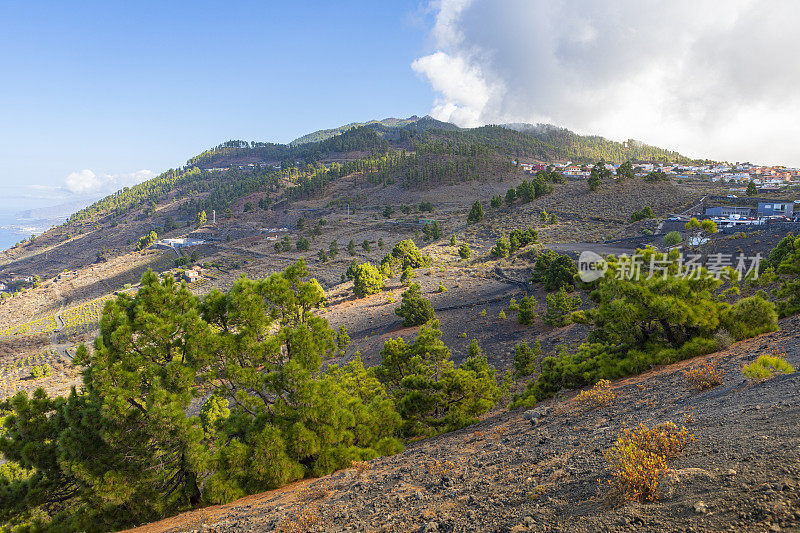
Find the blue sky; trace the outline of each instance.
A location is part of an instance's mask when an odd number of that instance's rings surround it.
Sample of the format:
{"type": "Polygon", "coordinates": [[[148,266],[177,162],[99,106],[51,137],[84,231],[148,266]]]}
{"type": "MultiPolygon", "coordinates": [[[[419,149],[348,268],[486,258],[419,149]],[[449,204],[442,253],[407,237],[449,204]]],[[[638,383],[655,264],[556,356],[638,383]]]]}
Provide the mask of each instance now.
{"type": "Polygon", "coordinates": [[[796,28],[800,25],[800,3],[793,0],[427,0],[310,2],[243,1],[214,3],[181,1],[29,2],[6,0],[0,3],[0,214],[15,205],[71,200],[110,191],[183,163],[191,156],[228,139],[287,142],[305,133],[351,122],[428,113],[461,126],[513,122],[545,122],[618,140],[632,138],[702,158],[800,166],[800,149],[793,140],[800,136],[800,61],[796,28]]]}
{"type": "Polygon", "coordinates": [[[409,65],[430,48],[428,10],[418,2],[110,2],[3,2],[0,26],[1,72],[0,187],[21,190],[37,184],[36,193],[47,197],[54,193],[46,187],[63,187],[68,174],[88,169],[96,176],[123,176],[145,169],[157,172],[184,163],[187,158],[224,140],[237,139],[286,142],[311,131],[355,121],[427,113],[434,95],[428,84],[409,65]]]}

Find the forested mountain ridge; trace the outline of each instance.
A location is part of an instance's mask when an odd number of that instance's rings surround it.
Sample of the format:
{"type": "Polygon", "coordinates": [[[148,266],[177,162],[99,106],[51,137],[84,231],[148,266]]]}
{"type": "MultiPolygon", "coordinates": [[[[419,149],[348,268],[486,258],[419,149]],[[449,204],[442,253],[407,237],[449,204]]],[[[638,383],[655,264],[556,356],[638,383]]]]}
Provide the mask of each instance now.
{"type": "MultiPolygon", "coordinates": [[[[348,128],[323,140],[293,144],[231,140],[190,158],[183,167],[168,170],[154,178],[116,192],[73,214],[67,222],[39,236],[36,241],[6,252],[7,268],[20,268],[19,259],[36,262],[37,254],[58,246],[59,255],[49,254],[48,258],[68,256],[72,259],[51,266],[60,270],[72,262],[73,244],[85,252],[96,245],[83,237],[104,235],[103,241],[110,254],[92,249],[91,256],[110,257],[134,249],[142,235],[172,236],[201,219],[203,210],[210,219],[212,211],[227,220],[256,215],[275,217],[278,213],[271,206],[281,206],[280,213],[287,207],[283,203],[312,199],[321,200],[329,195],[333,184],[340,183],[355,197],[367,194],[370,187],[398,187],[409,190],[430,191],[438,187],[469,183],[485,185],[505,180],[522,181],[525,175],[513,161],[568,161],[591,164],[601,159],[612,162],[632,161],[691,161],[680,154],[633,141],[619,142],[576,134],[566,129],[543,125],[489,125],[476,128],[462,128],[427,117],[404,119],[390,119],[348,128]]],[[[342,201],[334,195],[327,202],[342,201]]]]}
{"type": "Polygon", "coordinates": [[[420,119],[420,117],[414,115],[406,119],[388,118],[381,120],[374,120],[361,123],[355,122],[335,128],[320,130],[304,135],[290,142],[288,146],[298,146],[303,144],[319,142],[338,135],[352,128],[364,126],[388,128],[394,128],[406,126],[424,119],[420,119]]]}
{"type": "Polygon", "coordinates": [[[285,198],[291,200],[324,194],[329,184],[342,177],[354,175],[354,184],[393,185],[422,189],[468,181],[480,181],[512,171],[511,159],[534,159],[542,161],[569,161],[591,163],[601,159],[612,162],[636,160],[691,162],[689,158],[678,153],[630,140],[621,143],[594,136],[582,136],[565,129],[547,125],[514,124],[502,126],[490,125],[474,128],[462,128],[427,117],[405,119],[387,119],[360,126],[346,127],[309,134],[321,138],[342,130],[334,135],[315,142],[284,144],[236,140],[228,141],[189,159],[184,167],[167,171],[152,179],[117,192],[74,214],[67,223],[72,225],[88,223],[100,214],[111,217],[111,223],[132,209],[142,209],[142,216],[150,216],[164,203],[180,202],[180,218],[190,218],[201,210],[223,212],[232,208],[236,200],[259,191],[268,193],[259,206],[285,198]]]}
{"type": "Polygon", "coordinates": [[[296,139],[287,145],[261,142],[229,141],[189,159],[186,164],[209,168],[229,164],[261,162],[279,163],[287,159],[308,161],[327,157],[344,152],[395,149],[413,150],[416,143],[438,140],[472,144],[482,144],[493,148],[503,155],[536,158],[543,161],[568,160],[583,163],[593,163],[600,159],[617,163],[629,160],[670,161],[689,163],[691,159],[677,152],[648,145],[632,139],[622,142],[613,141],[597,136],[581,136],[567,129],[549,125],[514,124],[502,125],[490,125],[474,128],[462,128],[427,116],[422,118],[414,116],[407,119],[387,119],[315,132],[296,139]],[[381,146],[368,132],[389,143],[388,147],[381,146]]]}

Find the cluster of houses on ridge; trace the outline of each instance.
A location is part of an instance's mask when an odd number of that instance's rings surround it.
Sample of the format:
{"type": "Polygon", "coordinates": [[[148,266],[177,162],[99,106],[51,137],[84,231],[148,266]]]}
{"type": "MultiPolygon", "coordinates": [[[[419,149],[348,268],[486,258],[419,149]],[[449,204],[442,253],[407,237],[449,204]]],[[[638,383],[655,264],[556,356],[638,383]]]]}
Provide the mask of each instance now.
{"type": "MultiPolygon", "coordinates": [[[[653,171],[660,171],[673,178],[680,179],[702,179],[717,182],[723,182],[746,187],[751,180],[762,190],[768,190],[791,184],[800,184],[800,169],[781,166],[767,166],[755,165],[746,162],[729,165],[713,163],[705,165],[685,165],[674,163],[633,163],[634,172],[639,176],[643,176],[653,171]]],[[[588,178],[591,172],[592,165],[580,165],[568,161],[553,163],[531,162],[519,162],[520,167],[526,172],[534,173],[540,170],[545,170],[549,165],[564,176],[576,178],[588,178]]],[[[619,166],[607,162],[605,166],[615,174],[619,166]]]]}
{"type": "MultiPolygon", "coordinates": [[[[800,185],[800,169],[781,166],[762,166],[749,163],[737,163],[732,165],[712,163],[705,165],[688,165],[673,163],[633,163],[634,174],[641,177],[655,171],[676,179],[700,179],[729,184],[731,193],[738,192],[745,192],[750,182],[754,182],[760,193],[769,192],[788,185],[800,185]]],[[[800,222],[800,201],[773,200],[748,196],[739,197],[735,194],[730,194],[726,197],[714,197],[704,204],[702,212],[697,214],[715,221],[719,228],[732,228],[740,226],[769,224],[779,222],[800,222]]],[[[525,162],[520,161],[519,165],[525,172],[533,174],[549,167],[568,177],[575,179],[585,179],[589,177],[593,165],[581,165],[568,162],[545,163],[541,162],[525,162]]],[[[606,168],[616,175],[619,165],[605,163],[606,168]]]]}

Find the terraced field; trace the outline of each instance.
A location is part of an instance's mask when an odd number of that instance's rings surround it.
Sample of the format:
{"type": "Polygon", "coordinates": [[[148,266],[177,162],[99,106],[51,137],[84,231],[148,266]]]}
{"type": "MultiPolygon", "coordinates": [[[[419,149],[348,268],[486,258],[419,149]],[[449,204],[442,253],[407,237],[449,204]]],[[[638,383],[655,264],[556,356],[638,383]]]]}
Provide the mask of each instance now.
{"type": "Polygon", "coordinates": [[[18,325],[6,328],[7,329],[0,330],[0,338],[5,337],[20,335],[45,334],[50,333],[56,330],[57,324],[54,315],[48,315],[48,316],[18,325]]]}
{"type": "Polygon", "coordinates": [[[16,356],[4,359],[0,368],[0,400],[12,396],[18,392],[25,391],[30,394],[36,389],[40,387],[44,388],[49,394],[62,395],[66,394],[71,386],[79,384],[79,368],[72,366],[71,359],[64,354],[53,348],[48,347],[29,353],[24,352],[16,356]],[[32,376],[32,369],[36,366],[42,367],[49,364],[50,374],[37,379],[32,376]]]}
{"type": "MultiPolygon", "coordinates": [[[[64,329],[77,328],[92,326],[96,325],[99,321],[105,302],[112,298],[112,295],[107,295],[68,309],[60,313],[61,318],[64,324],[64,329]]],[[[58,327],[57,316],[60,315],[56,313],[0,331],[0,338],[18,335],[24,335],[47,334],[56,331],[58,327]]]]}
{"type": "Polygon", "coordinates": [[[106,302],[114,296],[105,296],[91,301],[85,304],[64,311],[61,315],[65,328],[68,328],[89,323],[96,324],[99,320],[106,302]]]}

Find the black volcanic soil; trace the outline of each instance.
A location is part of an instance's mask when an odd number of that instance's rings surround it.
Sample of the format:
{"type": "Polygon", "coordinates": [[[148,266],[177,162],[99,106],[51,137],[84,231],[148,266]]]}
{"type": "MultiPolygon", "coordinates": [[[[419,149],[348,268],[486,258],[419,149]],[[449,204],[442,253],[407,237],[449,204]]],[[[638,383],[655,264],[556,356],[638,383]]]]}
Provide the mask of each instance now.
{"type": "Polygon", "coordinates": [[[781,321],[781,331],[739,343],[727,350],[700,359],[717,359],[726,376],[723,386],[697,394],[687,388],[682,371],[696,360],[661,368],[613,383],[617,397],[612,407],[584,413],[577,408],[573,392],[542,403],[531,411],[498,411],[472,427],[412,444],[400,455],[373,460],[361,475],[354,469],[253,496],[226,505],[194,511],[137,529],[140,533],[191,531],[227,532],[284,530],[299,531],[661,531],[800,531],[800,372],[754,383],[743,378],[741,366],[769,350],[783,350],[794,367],[800,367],[800,317],[781,321]],[[696,439],[672,465],[674,472],[662,483],[658,501],[646,504],[621,501],[608,488],[609,471],[603,455],[622,428],[644,423],[651,425],[667,421],[687,426],[696,439]],[[320,519],[314,526],[285,529],[302,512],[320,519]]]}

